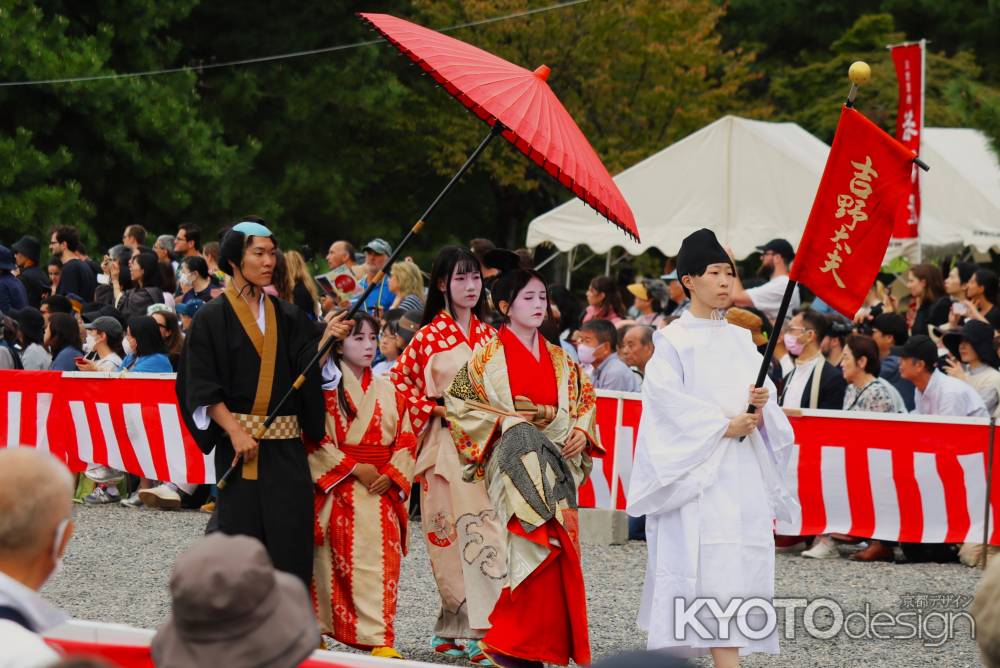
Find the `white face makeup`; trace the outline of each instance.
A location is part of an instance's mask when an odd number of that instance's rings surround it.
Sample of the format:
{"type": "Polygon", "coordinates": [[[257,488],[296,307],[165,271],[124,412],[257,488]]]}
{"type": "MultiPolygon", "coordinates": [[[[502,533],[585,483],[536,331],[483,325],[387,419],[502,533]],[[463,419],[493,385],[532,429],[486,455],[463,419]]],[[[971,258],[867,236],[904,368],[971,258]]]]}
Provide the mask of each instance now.
{"type": "Polygon", "coordinates": [[[478,301],[482,291],[482,276],[478,270],[459,273],[457,270],[451,277],[448,294],[453,301],[453,306],[464,309],[472,309],[478,301]]]}
{"type": "Polygon", "coordinates": [[[547,307],[547,290],[543,282],[533,277],[517,295],[509,307],[507,314],[513,325],[524,328],[539,328],[546,317],[547,307]]]}
{"type": "Polygon", "coordinates": [[[347,337],[342,344],[342,357],[350,365],[361,368],[369,367],[374,359],[378,345],[376,332],[367,321],[361,326],[360,331],[347,337]]]}

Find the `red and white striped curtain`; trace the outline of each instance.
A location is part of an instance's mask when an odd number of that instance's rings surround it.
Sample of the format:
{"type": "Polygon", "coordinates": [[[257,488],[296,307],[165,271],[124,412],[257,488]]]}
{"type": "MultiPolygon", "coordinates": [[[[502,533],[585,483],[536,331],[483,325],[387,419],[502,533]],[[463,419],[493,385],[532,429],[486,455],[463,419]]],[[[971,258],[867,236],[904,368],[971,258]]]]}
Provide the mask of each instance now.
{"type": "MultiPolygon", "coordinates": [[[[909,542],[981,542],[986,496],[986,467],[990,427],[986,419],[929,417],[805,410],[791,420],[797,436],[788,472],[789,485],[801,504],[801,515],[777,530],[784,535],[805,535],[838,532],[857,536],[909,542]]],[[[93,461],[153,479],[181,483],[215,482],[214,459],[201,453],[181,421],[171,376],[107,378],[96,375],[52,372],[0,371],[0,447],[35,447],[48,450],[77,472],[93,461]]],[[[642,406],[637,394],[598,392],[597,430],[608,455],[596,463],[591,477],[580,490],[580,506],[623,509],[642,406]]],[[[994,486],[991,497],[990,544],[1000,545],[1000,533],[993,519],[1000,510],[1000,491],[994,486]]],[[[994,475],[1000,468],[1000,461],[994,461],[994,475]]]]}
{"type": "MultiPolygon", "coordinates": [[[[801,416],[790,418],[797,437],[787,473],[789,487],[800,503],[801,513],[791,524],[779,523],[779,535],[810,535],[837,532],[868,538],[910,542],[982,542],[986,499],[986,472],[990,422],[981,418],[949,418],[803,409],[801,416]]],[[[598,391],[598,430],[607,454],[580,492],[580,505],[623,509],[642,408],[638,395],[598,391]],[[615,503],[611,502],[611,489],[615,489],[615,503]]],[[[1000,510],[1000,492],[994,485],[991,495],[990,544],[1000,545],[1000,532],[994,520],[1000,510]]],[[[994,461],[994,478],[1000,477],[1000,461],[994,461]]]]}

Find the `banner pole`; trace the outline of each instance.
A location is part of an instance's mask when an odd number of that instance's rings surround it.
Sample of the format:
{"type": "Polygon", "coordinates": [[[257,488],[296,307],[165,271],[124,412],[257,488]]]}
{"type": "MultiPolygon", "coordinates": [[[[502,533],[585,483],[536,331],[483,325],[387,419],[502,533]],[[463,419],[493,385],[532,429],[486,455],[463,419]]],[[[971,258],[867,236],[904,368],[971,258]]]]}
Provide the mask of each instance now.
{"type": "Polygon", "coordinates": [[[989,441],[987,455],[986,488],[984,516],[984,523],[982,547],[982,567],[985,571],[988,560],[990,519],[992,484],[994,460],[994,451],[996,418],[991,416],[989,426],[989,441]]]}
{"type": "MultiPolygon", "coordinates": [[[[777,313],[758,374],[755,387],[759,388],[763,386],[785,318],[793,295],[797,286],[797,281],[789,279],[777,313]]],[[[752,414],[756,412],[756,407],[748,404],[747,413],[752,414]]]]}

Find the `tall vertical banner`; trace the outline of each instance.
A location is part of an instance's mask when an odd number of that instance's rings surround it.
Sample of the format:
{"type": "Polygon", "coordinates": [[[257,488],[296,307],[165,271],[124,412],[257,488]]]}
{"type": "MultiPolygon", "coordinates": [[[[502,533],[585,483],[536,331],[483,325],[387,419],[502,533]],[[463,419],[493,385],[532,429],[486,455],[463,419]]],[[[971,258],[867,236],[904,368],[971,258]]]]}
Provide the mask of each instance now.
{"type": "Polygon", "coordinates": [[[905,207],[914,153],[853,108],[844,106],[818,190],[790,272],[790,279],[803,283],[827,304],[849,318],[854,317],[873,283],[885,256],[895,222],[905,207]]]}
{"type": "MultiPolygon", "coordinates": [[[[895,138],[919,156],[924,121],[925,39],[918,42],[889,46],[896,71],[899,95],[895,138]]],[[[911,180],[906,207],[900,210],[894,224],[889,256],[893,257],[904,255],[916,262],[920,262],[919,225],[921,208],[920,191],[920,169],[914,164],[911,169],[911,180]]]]}

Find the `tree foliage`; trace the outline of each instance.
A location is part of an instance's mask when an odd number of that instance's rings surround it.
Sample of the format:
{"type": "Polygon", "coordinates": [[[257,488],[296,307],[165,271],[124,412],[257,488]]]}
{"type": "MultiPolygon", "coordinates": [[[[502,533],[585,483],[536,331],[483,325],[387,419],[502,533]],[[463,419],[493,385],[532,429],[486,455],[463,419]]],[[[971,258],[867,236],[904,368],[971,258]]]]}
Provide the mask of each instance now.
{"type": "MultiPolygon", "coordinates": [[[[3,241],[59,223],[80,224],[89,242],[114,243],[125,225],[136,221],[157,232],[174,231],[181,220],[198,221],[209,233],[247,213],[260,213],[279,230],[285,246],[304,241],[319,249],[338,237],[361,243],[377,235],[396,242],[488,130],[385,42],[354,46],[377,37],[353,14],[359,10],[391,13],[433,28],[463,25],[551,4],[555,0],[374,0],[363,4],[348,0],[288,4],[152,0],[0,0],[0,81],[19,81],[191,67],[179,74],[0,88],[0,157],[8,167],[0,175],[0,235],[3,241]],[[197,69],[229,61],[333,46],[348,47],[296,58],[229,67],[197,69]]],[[[847,86],[846,71],[851,60],[864,59],[873,65],[873,81],[862,89],[858,107],[889,131],[895,126],[896,83],[886,44],[907,39],[930,38],[926,120],[929,125],[978,127],[1000,138],[1000,45],[996,2],[909,0],[727,0],[595,0],[550,11],[450,30],[449,34],[531,69],[546,63],[552,70],[549,82],[613,174],[728,113],[768,120],[793,120],[829,142],[847,86]]],[[[521,244],[528,220],[571,196],[516,150],[497,141],[440,206],[411,251],[422,262],[443,243],[485,236],[514,247],[521,244]]]]}

